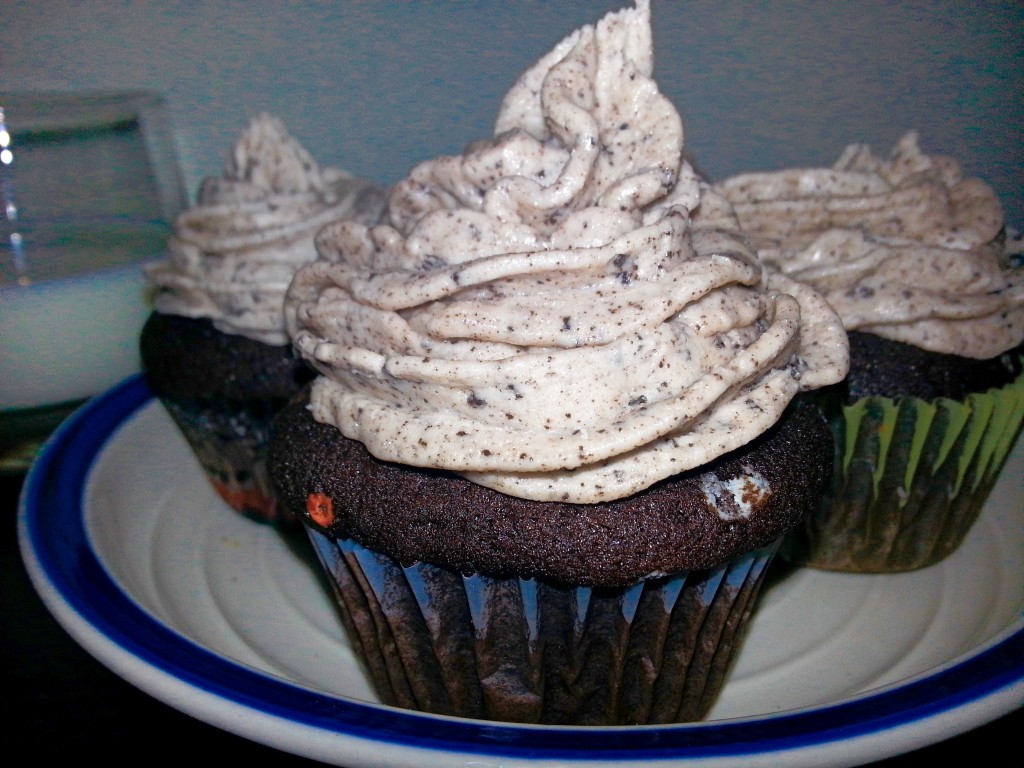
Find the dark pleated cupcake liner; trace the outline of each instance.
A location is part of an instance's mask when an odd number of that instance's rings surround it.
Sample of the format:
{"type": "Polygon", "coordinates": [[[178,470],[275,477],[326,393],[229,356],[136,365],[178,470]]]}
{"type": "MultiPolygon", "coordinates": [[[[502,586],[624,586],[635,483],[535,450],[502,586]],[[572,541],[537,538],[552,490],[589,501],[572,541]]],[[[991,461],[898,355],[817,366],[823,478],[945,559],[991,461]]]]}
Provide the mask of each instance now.
{"type": "Polygon", "coordinates": [[[232,508],[251,519],[271,524],[293,526],[297,524],[293,516],[278,503],[273,485],[266,466],[266,454],[272,419],[281,406],[280,400],[251,398],[243,401],[221,399],[195,400],[173,400],[162,396],[161,401],[189,444],[218,495],[232,508]]]}
{"type": "Polygon", "coordinates": [[[431,713],[510,722],[573,725],[628,725],[695,721],[705,717],[722,688],[778,542],[707,571],[676,574],[617,589],[561,586],[532,579],[467,575],[424,563],[406,566],[349,540],[338,541],[309,526],[307,532],[334,588],[342,619],[354,648],[383,703],[431,713]]]}
{"type": "Polygon", "coordinates": [[[916,570],[941,562],[961,545],[988,498],[1024,422],[1024,375],[1005,387],[971,395],[964,402],[942,399],[929,402],[915,398],[894,399],[875,397],[865,398],[845,408],[831,423],[836,438],[837,452],[833,482],[818,511],[789,533],[779,554],[794,564],[835,571],[886,573],[916,570]]]}

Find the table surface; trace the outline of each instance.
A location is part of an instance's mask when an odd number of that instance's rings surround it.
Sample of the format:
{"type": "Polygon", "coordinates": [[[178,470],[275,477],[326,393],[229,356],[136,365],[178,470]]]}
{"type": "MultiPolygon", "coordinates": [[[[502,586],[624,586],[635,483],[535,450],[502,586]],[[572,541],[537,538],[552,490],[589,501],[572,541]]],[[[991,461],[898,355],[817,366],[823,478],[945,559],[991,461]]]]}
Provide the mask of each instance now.
{"type": "MultiPolygon", "coordinates": [[[[0,721],[4,724],[6,748],[14,754],[31,755],[35,764],[55,764],[59,760],[87,761],[92,756],[113,767],[157,755],[170,761],[220,753],[232,756],[233,762],[289,768],[322,765],[230,734],[171,708],[129,684],[95,660],[70,637],[47,611],[30,582],[19,554],[16,527],[16,508],[23,477],[15,474],[0,475],[0,514],[3,518],[0,548],[0,671],[3,693],[0,697],[0,721]]],[[[876,768],[904,768],[937,765],[952,756],[999,752],[1000,745],[1013,750],[1024,727],[1024,708],[979,728],[917,751],[872,764],[876,768]]]]}

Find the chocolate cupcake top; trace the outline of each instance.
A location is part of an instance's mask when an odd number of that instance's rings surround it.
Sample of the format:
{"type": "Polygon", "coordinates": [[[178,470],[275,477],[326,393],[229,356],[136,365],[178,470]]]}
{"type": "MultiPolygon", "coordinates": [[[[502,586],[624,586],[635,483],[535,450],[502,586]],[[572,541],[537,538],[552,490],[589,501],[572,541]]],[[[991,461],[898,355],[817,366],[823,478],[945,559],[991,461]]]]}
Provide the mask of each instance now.
{"type": "MultiPolygon", "coordinates": [[[[859,330],[934,352],[980,359],[993,358],[1024,340],[1024,268],[1006,246],[1002,209],[993,190],[981,180],[967,176],[953,158],[927,156],[919,149],[916,131],[908,133],[898,143],[888,158],[875,157],[866,145],[850,145],[831,168],[795,168],[777,172],[740,174],[714,185],[714,191],[730,201],[740,224],[766,262],[820,291],[838,311],[848,331],[859,330]]],[[[708,224],[721,218],[720,211],[709,211],[708,224]]]]}
{"type": "Polygon", "coordinates": [[[196,318],[210,318],[218,330],[274,345],[287,345],[282,309],[285,292],[298,267],[316,258],[314,234],[332,220],[349,218],[368,223],[377,221],[387,199],[383,190],[338,168],[320,167],[277,118],[264,113],[254,117],[236,143],[221,176],[203,179],[195,205],[178,216],[169,243],[169,258],[148,267],[148,277],[159,290],[155,303],[157,311],[196,318]]]}
{"type": "Polygon", "coordinates": [[[568,36],[517,81],[504,100],[492,138],[470,145],[462,155],[423,162],[391,191],[387,224],[371,227],[352,222],[333,223],[317,237],[320,260],[298,271],[286,302],[287,325],[298,349],[321,373],[310,396],[313,413],[387,462],[452,470],[478,484],[522,499],[590,504],[624,498],[746,444],[773,426],[797,392],[841,380],[849,362],[845,334],[834,311],[811,289],[782,276],[769,285],[755,252],[733,231],[692,225],[689,214],[700,203],[700,182],[682,156],[683,132],[679,114],[653,83],[649,4],[640,2],[568,36]]]}
{"type": "Polygon", "coordinates": [[[819,407],[799,397],[776,424],[749,444],[694,471],[681,473],[625,498],[597,504],[578,504],[524,499],[494,491],[448,471],[382,462],[369,454],[361,443],[344,437],[335,427],[314,420],[304,398],[296,398],[277,415],[267,461],[282,503],[301,520],[339,540],[351,538],[402,563],[427,562],[460,572],[542,579],[566,584],[614,587],[671,574],[710,568],[773,542],[814,510],[832,470],[833,437],[819,407]]]}

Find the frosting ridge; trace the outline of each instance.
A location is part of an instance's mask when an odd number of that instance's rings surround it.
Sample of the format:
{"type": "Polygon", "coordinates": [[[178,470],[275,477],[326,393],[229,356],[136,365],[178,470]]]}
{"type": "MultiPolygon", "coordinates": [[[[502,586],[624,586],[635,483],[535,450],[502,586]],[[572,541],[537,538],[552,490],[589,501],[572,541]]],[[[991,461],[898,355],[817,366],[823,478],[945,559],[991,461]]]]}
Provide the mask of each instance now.
{"type": "Polygon", "coordinates": [[[232,149],[221,176],[204,178],[195,205],[180,214],[174,223],[166,260],[147,266],[148,279],[160,290],[154,303],[158,311],[192,317],[209,317],[218,330],[275,345],[288,344],[282,312],[285,291],[298,267],[316,258],[314,235],[322,226],[337,219],[351,218],[369,223],[378,219],[386,201],[385,193],[370,181],[356,178],[340,168],[320,167],[277,118],[263,112],[252,119],[232,149]]]}
{"type": "Polygon", "coordinates": [[[818,289],[836,309],[848,330],[861,330],[936,352],[988,360],[1017,345],[1024,336],[1024,268],[1007,254],[1002,210],[994,191],[980,179],[968,177],[952,158],[927,156],[919,149],[917,132],[906,133],[887,158],[876,157],[866,145],[851,144],[831,168],[797,168],[774,172],[739,174],[714,185],[714,191],[729,201],[743,231],[751,238],[761,257],[775,268],[818,289]]]}
{"type": "Polygon", "coordinates": [[[848,349],[839,318],[813,290],[781,276],[771,286],[754,249],[735,232],[720,226],[695,227],[690,214],[700,201],[701,182],[682,156],[683,130],[678,113],[653,82],[648,3],[641,2],[572,33],[516,82],[502,104],[491,139],[474,143],[461,155],[422,162],[390,193],[387,222],[374,226],[336,221],[316,238],[320,259],[298,271],[286,301],[285,317],[296,347],[321,373],[310,396],[313,413],[384,460],[453,470],[484,486],[522,498],[590,503],[621,498],[734,449],[770,428],[798,391],[838,381],[846,373],[848,349]]]}

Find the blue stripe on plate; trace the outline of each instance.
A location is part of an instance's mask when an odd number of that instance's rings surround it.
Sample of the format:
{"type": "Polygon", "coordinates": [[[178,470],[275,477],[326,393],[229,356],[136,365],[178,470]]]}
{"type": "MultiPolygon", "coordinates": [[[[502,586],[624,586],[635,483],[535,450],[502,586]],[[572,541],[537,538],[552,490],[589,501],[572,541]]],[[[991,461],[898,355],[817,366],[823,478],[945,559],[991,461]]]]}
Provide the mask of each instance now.
{"type": "Polygon", "coordinates": [[[26,478],[19,515],[24,546],[30,550],[49,583],[70,608],[101,635],[143,663],[212,696],[299,724],[352,736],[418,748],[485,753],[528,760],[624,760],[631,764],[655,760],[725,758],[826,744],[878,733],[977,702],[1024,680],[1024,628],[996,644],[936,673],[874,695],[796,713],[731,721],[627,728],[586,728],[586,740],[579,739],[579,729],[520,726],[441,718],[316,693],[225,660],[170,630],[146,613],[110,579],[89,543],[84,524],[83,496],[90,470],[105,445],[132,416],[153,398],[144,378],[136,375],[84,406],[57,430],[26,478]]]}

